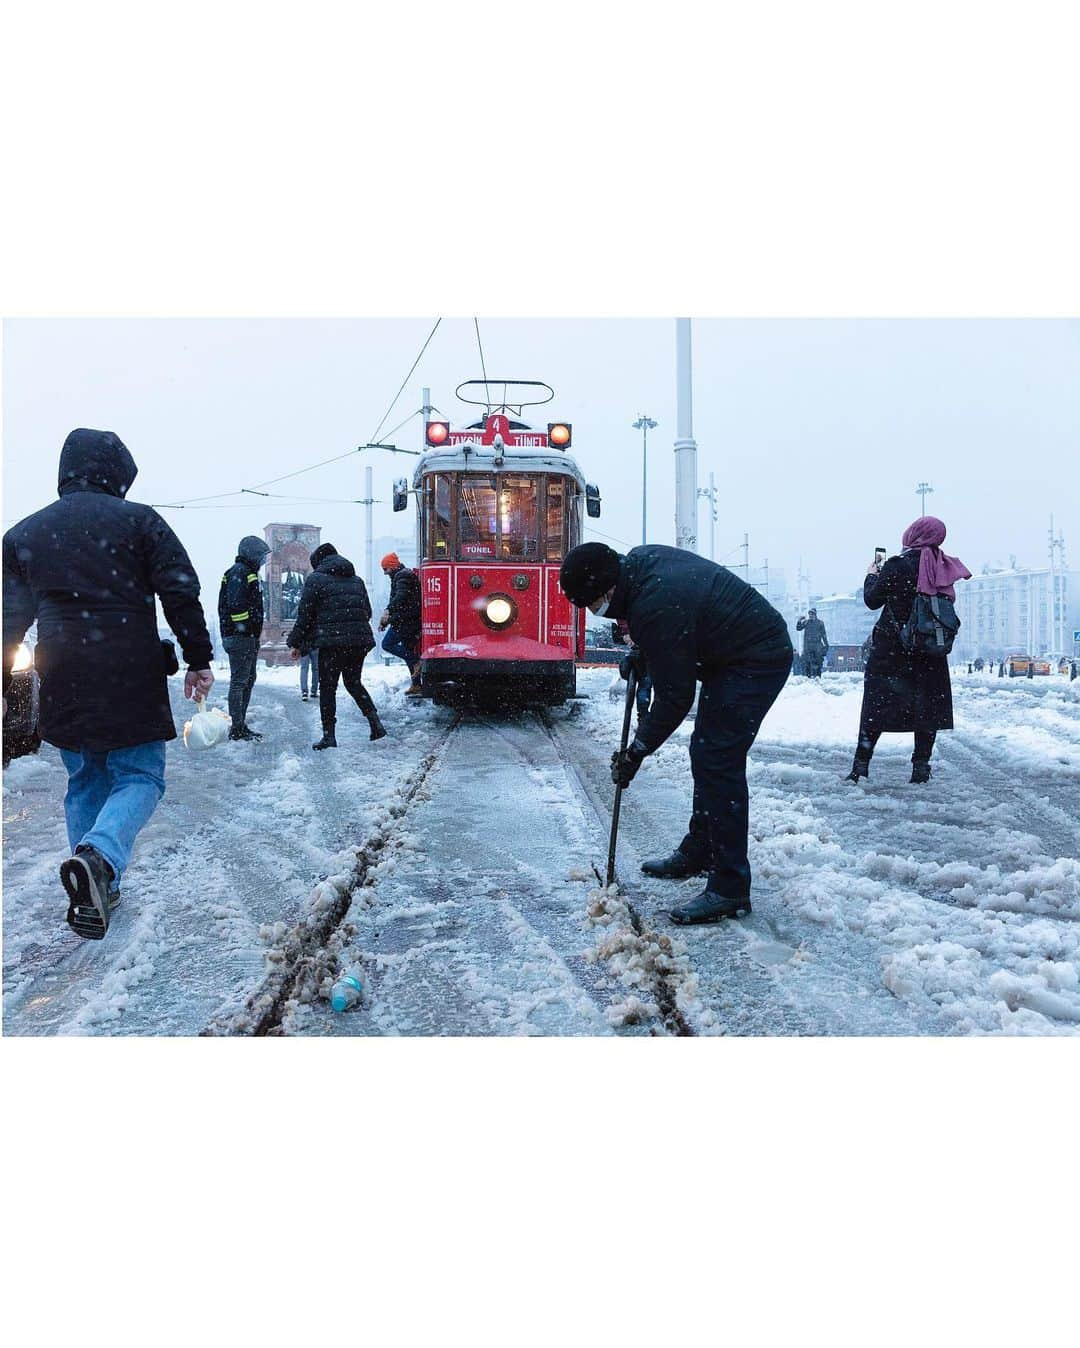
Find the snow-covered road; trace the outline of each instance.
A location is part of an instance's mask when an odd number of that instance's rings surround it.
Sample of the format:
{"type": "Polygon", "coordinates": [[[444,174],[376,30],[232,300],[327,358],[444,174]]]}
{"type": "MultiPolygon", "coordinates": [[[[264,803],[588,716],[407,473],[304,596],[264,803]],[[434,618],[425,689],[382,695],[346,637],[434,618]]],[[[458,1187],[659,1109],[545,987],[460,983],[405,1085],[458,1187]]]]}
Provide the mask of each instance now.
{"type": "Polygon", "coordinates": [[[167,798],[140,840],[107,941],[82,943],[67,929],[56,869],[65,852],[61,804],[65,773],[50,747],[4,772],[4,1024],[7,1034],[252,1032],[274,986],[273,1032],[292,1034],[563,1034],[648,1033],[835,1034],[1080,1033],[1080,683],[954,678],[958,730],[940,737],[933,781],[923,788],[907,785],[909,749],[899,737],[884,739],[865,787],[842,785],[855,737],[861,684],[855,675],[791,681],[765,723],[750,764],[754,914],[737,924],[690,930],[671,928],[665,910],[693,887],[646,880],[637,863],[679,841],[689,808],[688,725],[644,767],[625,797],[619,863],[623,896],[602,894],[592,868],[606,856],[607,767],[622,711],[610,670],[583,670],[578,683],[588,699],[545,715],[463,716],[403,698],[404,668],[373,666],[369,681],[391,735],[373,746],[356,710],[343,698],[338,752],[312,754],[318,711],[298,698],[295,670],[260,673],[250,720],[267,734],[262,745],[228,744],[201,756],[170,744],[167,798]],[[325,999],[334,973],[354,963],[364,972],[364,1005],[336,1016],[325,999]]]}

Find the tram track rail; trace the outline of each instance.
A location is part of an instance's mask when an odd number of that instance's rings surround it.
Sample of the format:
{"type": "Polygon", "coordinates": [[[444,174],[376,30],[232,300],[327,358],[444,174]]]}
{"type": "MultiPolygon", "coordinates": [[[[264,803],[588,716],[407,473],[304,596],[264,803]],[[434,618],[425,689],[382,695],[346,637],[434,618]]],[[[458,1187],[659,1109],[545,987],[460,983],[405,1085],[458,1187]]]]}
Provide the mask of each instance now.
{"type": "Polygon", "coordinates": [[[298,921],[285,935],[270,954],[274,965],[256,989],[247,995],[241,1008],[215,1015],[199,1034],[204,1037],[263,1037],[280,1035],[282,1019],[289,1003],[343,924],[358,893],[373,883],[373,869],[405,826],[409,811],[443,757],[446,747],[464,718],[458,710],[438,734],[435,742],[407,781],[394,817],[368,837],[359,847],[351,870],[340,877],[329,878],[320,884],[332,887],[332,896],[298,921]]]}
{"type": "MultiPolygon", "coordinates": [[[[670,937],[656,930],[642,915],[640,903],[625,883],[617,878],[616,887],[634,937],[646,947],[654,947],[662,957],[654,962],[648,990],[658,1007],[663,1028],[668,1034],[680,1037],[693,1037],[696,1033],[680,1007],[678,980],[672,973],[675,961],[669,958],[672,947],[670,937]]],[[[581,772],[563,745],[549,710],[545,708],[539,711],[538,720],[551,742],[581,804],[586,805],[595,818],[601,838],[605,836],[610,826],[610,807],[581,772]]],[[[595,860],[591,865],[599,887],[606,894],[605,878],[595,860]]]]}

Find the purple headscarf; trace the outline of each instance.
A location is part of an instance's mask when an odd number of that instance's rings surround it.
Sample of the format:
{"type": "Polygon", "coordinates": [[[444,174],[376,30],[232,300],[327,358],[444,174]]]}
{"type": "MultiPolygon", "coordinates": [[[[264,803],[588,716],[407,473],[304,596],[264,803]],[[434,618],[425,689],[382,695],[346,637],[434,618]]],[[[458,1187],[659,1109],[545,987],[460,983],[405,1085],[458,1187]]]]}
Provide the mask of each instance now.
{"type": "Polygon", "coordinates": [[[917,548],[921,550],[917,586],[918,592],[929,595],[943,595],[951,601],[955,600],[954,581],[970,578],[972,574],[961,561],[942,552],[940,546],[946,536],[946,526],[940,519],[930,516],[924,516],[914,521],[905,531],[902,538],[902,544],[905,549],[917,548]]]}

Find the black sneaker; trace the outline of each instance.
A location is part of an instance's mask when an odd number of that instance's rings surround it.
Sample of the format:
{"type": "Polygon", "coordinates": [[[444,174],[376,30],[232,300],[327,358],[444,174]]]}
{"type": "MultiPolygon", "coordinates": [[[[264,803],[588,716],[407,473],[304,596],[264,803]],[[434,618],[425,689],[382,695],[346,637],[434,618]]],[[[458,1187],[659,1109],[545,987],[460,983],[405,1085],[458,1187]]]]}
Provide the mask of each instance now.
{"type": "Polygon", "coordinates": [[[310,696],[306,693],[301,693],[301,701],[308,701],[310,696]]]}
{"type": "Polygon", "coordinates": [[[263,737],[260,733],[254,731],[249,727],[245,725],[230,728],[229,735],[229,740],[240,741],[250,741],[254,742],[261,741],[263,737]]]}
{"type": "Polygon", "coordinates": [[[749,914],[752,910],[749,898],[729,898],[707,889],[687,903],[671,910],[671,920],[678,925],[686,925],[714,923],[736,917],[741,913],[749,914]]]}
{"type": "Polygon", "coordinates": [[[102,940],[107,932],[112,908],[119,902],[119,889],[115,882],[112,869],[102,855],[92,846],[79,846],[74,855],[60,865],[60,879],[69,898],[67,922],[79,936],[90,939],[102,940]]]}
{"type": "Polygon", "coordinates": [[[696,863],[678,848],[667,857],[647,860],[642,863],[641,869],[644,874],[655,878],[678,879],[686,878],[706,873],[706,865],[696,863]]]}

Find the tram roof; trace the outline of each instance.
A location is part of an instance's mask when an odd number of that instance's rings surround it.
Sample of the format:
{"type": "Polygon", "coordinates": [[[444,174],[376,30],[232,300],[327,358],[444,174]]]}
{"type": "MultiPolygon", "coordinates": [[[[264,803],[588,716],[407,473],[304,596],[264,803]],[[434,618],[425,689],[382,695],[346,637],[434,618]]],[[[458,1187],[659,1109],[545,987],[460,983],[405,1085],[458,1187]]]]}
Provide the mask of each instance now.
{"type": "Polygon", "coordinates": [[[506,446],[501,453],[501,461],[496,465],[494,448],[476,443],[470,445],[449,445],[427,450],[420,459],[414,472],[413,488],[419,487],[422,476],[432,472],[472,472],[497,471],[548,472],[571,476],[583,490],[586,484],[584,475],[573,456],[566,452],[543,447],[506,446]]]}

